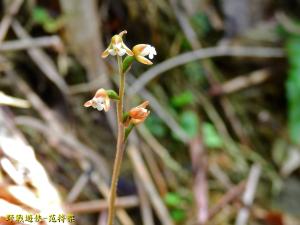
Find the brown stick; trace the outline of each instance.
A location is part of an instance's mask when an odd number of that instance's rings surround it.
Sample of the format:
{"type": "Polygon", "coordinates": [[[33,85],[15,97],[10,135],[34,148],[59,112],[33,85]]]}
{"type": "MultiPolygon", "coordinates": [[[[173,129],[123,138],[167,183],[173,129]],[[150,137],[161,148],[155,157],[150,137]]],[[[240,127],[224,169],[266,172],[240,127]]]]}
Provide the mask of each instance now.
{"type": "MultiPolygon", "coordinates": [[[[97,212],[108,209],[108,207],[107,200],[103,199],[104,200],[97,200],[81,202],[76,203],[66,204],[63,207],[65,211],[73,213],[90,213],[97,212]]],[[[118,208],[130,208],[137,207],[139,204],[139,200],[137,196],[128,196],[124,197],[118,197],[116,200],[115,206],[118,208]]]]}
{"type": "Polygon", "coordinates": [[[15,41],[7,41],[3,42],[0,46],[0,52],[11,51],[15,51],[27,49],[31,48],[46,47],[55,47],[59,48],[62,44],[60,39],[58,36],[54,35],[53,36],[41,37],[37,38],[23,39],[15,41]]]}
{"type": "Polygon", "coordinates": [[[235,186],[231,189],[220,199],[218,203],[209,210],[209,214],[208,218],[209,220],[211,219],[217,214],[228,204],[229,204],[239,198],[243,192],[245,188],[245,181],[241,181],[237,186],[235,186]]]}
{"type": "Polygon", "coordinates": [[[200,224],[205,224],[208,218],[208,195],[207,172],[207,158],[202,141],[200,137],[195,137],[190,143],[190,153],[192,162],[192,166],[194,175],[194,187],[193,185],[194,193],[197,205],[197,223],[200,224]]]}
{"type": "Polygon", "coordinates": [[[153,215],[150,203],[146,192],[141,182],[142,182],[138,177],[136,173],[134,173],[134,178],[137,188],[140,201],[140,210],[143,223],[143,225],[154,225],[154,222],[153,215]]]}
{"type": "Polygon", "coordinates": [[[163,225],[172,225],[174,224],[167,209],[159,195],[155,187],[145,166],[142,158],[140,153],[136,147],[136,146],[132,144],[128,146],[128,154],[136,172],[139,178],[142,182],[142,184],[145,189],[154,208],[156,212],[158,217],[163,225]]]}
{"type": "Polygon", "coordinates": [[[18,11],[23,2],[23,0],[16,0],[12,2],[9,7],[1,22],[0,27],[0,46],[3,41],[12,22],[14,16],[18,11]]]}

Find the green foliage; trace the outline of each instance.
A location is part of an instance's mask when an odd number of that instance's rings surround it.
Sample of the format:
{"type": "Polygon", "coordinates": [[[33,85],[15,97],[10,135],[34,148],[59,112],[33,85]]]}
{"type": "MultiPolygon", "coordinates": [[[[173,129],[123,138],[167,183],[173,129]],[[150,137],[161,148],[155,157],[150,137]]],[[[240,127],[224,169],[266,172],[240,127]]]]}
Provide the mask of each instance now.
{"type": "Polygon", "coordinates": [[[195,85],[201,84],[206,81],[204,74],[204,71],[202,66],[201,63],[197,62],[189,62],[191,63],[187,63],[184,67],[184,71],[187,76],[189,80],[189,82],[193,83],[195,85]]]}
{"type": "Polygon", "coordinates": [[[41,7],[34,7],[32,13],[32,18],[34,23],[42,25],[44,30],[50,33],[54,33],[58,31],[62,26],[63,24],[62,17],[55,19],[50,16],[47,10],[41,7]]]}
{"type": "Polygon", "coordinates": [[[191,21],[195,28],[195,29],[200,36],[202,37],[206,35],[210,30],[211,32],[211,25],[208,18],[206,14],[200,11],[199,12],[195,14],[192,18],[192,21],[191,21]]]}
{"type": "Polygon", "coordinates": [[[145,123],[147,127],[150,131],[153,134],[157,137],[164,137],[167,133],[167,129],[165,125],[163,123],[155,114],[151,114],[151,116],[149,116],[145,122],[145,123]]]}
{"type": "Polygon", "coordinates": [[[191,91],[186,91],[184,92],[183,92],[179,95],[174,96],[171,100],[171,103],[173,107],[179,108],[187,105],[193,103],[194,99],[194,97],[191,91]]]}
{"type": "Polygon", "coordinates": [[[195,137],[198,133],[200,123],[198,115],[195,112],[191,111],[184,111],[180,116],[180,124],[182,128],[190,138],[191,138],[195,137]]]}
{"type": "Polygon", "coordinates": [[[180,209],[174,209],[172,210],[171,211],[171,215],[172,219],[176,222],[181,222],[185,220],[186,216],[186,212],[184,210],[180,209]]]}
{"type": "Polygon", "coordinates": [[[206,147],[211,148],[221,148],[223,144],[222,140],[214,126],[210,123],[206,122],[204,122],[202,126],[203,141],[206,147]]]}
{"type": "Polygon", "coordinates": [[[289,133],[291,141],[296,144],[300,144],[300,87],[300,37],[296,36],[291,36],[288,40],[286,44],[286,48],[290,65],[288,72],[288,78],[286,82],[287,93],[288,105],[288,121],[289,133]]]}
{"type": "Polygon", "coordinates": [[[170,192],[165,195],[164,200],[166,204],[170,209],[171,207],[170,211],[172,219],[176,222],[181,222],[185,220],[187,215],[186,214],[185,210],[181,207],[184,205],[186,205],[187,201],[187,200],[175,192],[170,192]]]}
{"type": "Polygon", "coordinates": [[[165,202],[168,206],[175,207],[179,206],[182,202],[183,200],[179,194],[174,192],[171,192],[167,193],[164,200],[165,200],[165,202]]]}

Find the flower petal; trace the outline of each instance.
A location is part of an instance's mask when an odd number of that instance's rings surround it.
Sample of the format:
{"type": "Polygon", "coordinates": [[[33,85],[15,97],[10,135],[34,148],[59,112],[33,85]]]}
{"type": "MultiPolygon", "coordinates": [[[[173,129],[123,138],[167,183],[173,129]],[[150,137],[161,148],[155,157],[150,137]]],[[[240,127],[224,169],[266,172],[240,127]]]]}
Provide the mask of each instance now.
{"type": "Polygon", "coordinates": [[[123,43],[122,46],[126,51],[127,55],[132,56],[135,54],[123,43]]]}
{"type": "Polygon", "coordinates": [[[89,107],[93,105],[93,101],[92,100],[88,100],[88,101],[84,103],[84,107],[89,107]]]}
{"type": "Polygon", "coordinates": [[[136,107],[145,108],[149,105],[149,101],[144,101],[143,103],[136,107]]]}
{"type": "Polygon", "coordinates": [[[110,55],[115,56],[116,55],[116,51],[113,49],[109,49],[108,51],[110,55]]]}
{"type": "Polygon", "coordinates": [[[107,95],[107,93],[105,89],[101,88],[97,90],[95,96],[93,97],[97,98],[102,97],[106,97],[107,95]]]}
{"type": "Polygon", "coordinates": [[[149,60],[146,58],[142,56],[136,56],[137,61],[139,61],[141,63],[148,65],[152,65],[153,63],[149,60]]]}
{"type": "Polygon", "coordinates": [[[124,48],[120,48],[118,51],[118,55],[121,56],[125,55],[126,51],[124,48]]]}
{"type": "Polygon", "coordinates": [[[105,112],[109,111],[110,107],[110,97],[109,99],[108,94],[105,98],[104,106],[104,110],[105,112]]]}

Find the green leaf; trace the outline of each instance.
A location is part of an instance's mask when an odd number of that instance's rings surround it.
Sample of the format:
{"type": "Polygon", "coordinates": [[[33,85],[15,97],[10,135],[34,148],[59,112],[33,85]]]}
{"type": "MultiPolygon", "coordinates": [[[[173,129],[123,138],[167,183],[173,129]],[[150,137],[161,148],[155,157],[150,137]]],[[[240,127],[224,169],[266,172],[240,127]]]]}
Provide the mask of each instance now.
{"type": "Polygon", "coordinates": [[[61,16],[57,18],[52,18],[49,14],[47,10],[41,7],[35,7],[32,12],[32,18],[34,22],[43,26],[44,30],[50,33],[53,33],[57,31],[63,26],[64,22],[64,20],[62,16],[61,16]]]}
{"type": "Polygon", "coordinates": [[[177,107],[179,108],[189,104],[193,103],[194,99],[194,97],[191,91],[186,91],[184,92],[179,95],[175,96],[171,99],[171,103],[173,107],[177,107]]]}
{"type": "Polygon", "coordinates": [[[287,95],[288,103],[288,121],[289,133],[291,141],[295,144],[300,144],[300,106],[299,108],[300,102],[300,37],[294,36],[289,36],[291,37],[287,40],[286,47],[290,67],[288,71],[288,78],[286,82],[287,95]]]}
{"type": "Polygon", "coordinates": [[[180,195],[174,192],[169,192],[165,195],[164,200],[165,202],[168,206],[173,207],[178,207],[182,202],[183,201],[180,195]]]}
{"type": "Polygon", "coordinates": [[[184,111],[180,116],[180,124],[184,131],[186,131],[187,135],[191,138],[195,137],[198,133],[199,128],[199,124],[200,124],[198,116],[195,112],[191,111],[184,111]]]}
{"type": "Polygon", "coordinates": [[[172,219],[176,222],[183,222],[186,218],[186,212],[184,210],[180,209],[174,209],[170,212],[172,219]]]}
{"type": "Polygon", "coordinates": [[[33,21],[37,23],[42,24],[46,23],[52,20],[52,19],[49,15],[47,11],[43,8],[39,7],[35,7],[33,10],[32,15],[33,21]]]}
{"type": "Polygon", "coordinates": [[[204,123],[203,123],[202,127],[203,141],[206,147],[211,148],[221,148],[223,144],[221,137],[218,134],[215,128],[211,123],[206,122],[204,123]]]}

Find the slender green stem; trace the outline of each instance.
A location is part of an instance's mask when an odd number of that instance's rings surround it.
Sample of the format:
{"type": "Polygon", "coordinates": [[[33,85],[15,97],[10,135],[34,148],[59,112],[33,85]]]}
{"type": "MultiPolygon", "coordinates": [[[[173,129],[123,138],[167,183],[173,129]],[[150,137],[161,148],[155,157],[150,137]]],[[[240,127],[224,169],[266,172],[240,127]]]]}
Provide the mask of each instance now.
{"type": "Polygon", "coordinates": [[[124,125],[122,121],[123,117],[123,102],[125,86],[125,74],[123,73],[122,62],[122,57],[118,56],[117,57],[118,61],[119,73],[120,77],[119,96],[119,100],[117,106],[118,128],[118,134],[116,152],[113,171],[110,191],[109,200],[109,207],[108,220],[107,224],[112,225],[113,223],[114,216],[115,212],[115,205],[116,193],[118,181],[124,150],[124,146],[125,130],[124,125]]]}

